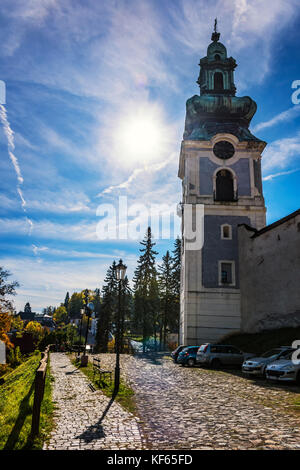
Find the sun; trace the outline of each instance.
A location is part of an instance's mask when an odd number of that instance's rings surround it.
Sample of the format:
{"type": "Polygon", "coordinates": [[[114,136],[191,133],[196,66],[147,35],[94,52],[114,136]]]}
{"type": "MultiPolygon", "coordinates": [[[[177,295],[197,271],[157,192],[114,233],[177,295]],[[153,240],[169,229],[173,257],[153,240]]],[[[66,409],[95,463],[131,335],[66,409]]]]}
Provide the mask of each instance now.
{"type": "Polygon", "coordinates": [[[125,114],[117,127],[117,146],[119,150],[119,156],[126,164],[147,163],[161,160],[165,152],[167,140],[169,140],[167,135],[168,131],[161,112],[157,106],[141,106],[137,109],[125,114]]]}

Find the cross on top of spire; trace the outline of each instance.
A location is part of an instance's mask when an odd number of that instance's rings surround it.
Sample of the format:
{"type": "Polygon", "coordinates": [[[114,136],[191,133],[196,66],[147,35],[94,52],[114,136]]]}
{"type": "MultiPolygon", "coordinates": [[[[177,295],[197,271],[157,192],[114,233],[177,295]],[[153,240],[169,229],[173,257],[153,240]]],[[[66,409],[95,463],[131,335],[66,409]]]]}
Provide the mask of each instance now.
{"type": "Polygon", "coordinates": [[[219,41],[220,35],[221,34],[217,32],[217,19],[216,17],[214,24],[214,32],[212,33],[211,40],[215,42],[219,41]]]}

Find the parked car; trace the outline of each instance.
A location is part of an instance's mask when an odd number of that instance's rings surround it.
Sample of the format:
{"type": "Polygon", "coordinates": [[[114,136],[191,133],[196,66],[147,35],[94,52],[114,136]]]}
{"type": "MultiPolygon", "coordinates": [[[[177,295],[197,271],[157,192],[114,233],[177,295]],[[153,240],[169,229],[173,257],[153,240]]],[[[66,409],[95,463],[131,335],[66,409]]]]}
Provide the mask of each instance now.
{"type": "Polygon", "coordinates": [[[254,357],[245,361],[242,366],[242,372],[246,375],[265,376],[266,368],[269,364],[273,362],[286,357],[293,349],[289,346],[284,346],[272,349],[266,352],[260,356],[254,357]]]}
{"type": "Polygon", "coordinates": [[[267,380],[286,382],[295,382],[300,385],[300,365],[299,354],[296,362],[292,360],[292,356],[295,351],[295,349],[289,353],[285,358],[278,360],[268,365],[266,369],[266,376],[267,380]]]}
{"type": "Polygon", "coordinates": [[[201,365],[205,365],[209,366],[213,368],[218,368],[224,365],[233,366],[242,365],[245,360],[254,355],[252,354],[243,352],[236,347],[231,345],[220,345],[216,344],[206,343],[201,346],[198,350],[196,357],[196,362],[201,365]]]}
{"type": "Polygon", "coordinates": [[[174,362],[177,363],[177,359],[179,354],[183,349],[187,347],[186,345],[179,345],[173,352],[172,350],[171,356],[174,362]]]}
{"type": "Polygon", "coordinates": [[[179,354],[177,360],[177,362],[183,365],[183,366],[187,365],[191,367],[195,365],[196,363],[196,355],[199,348],[199,346],[188,346],[183,349],[179,354]]]}

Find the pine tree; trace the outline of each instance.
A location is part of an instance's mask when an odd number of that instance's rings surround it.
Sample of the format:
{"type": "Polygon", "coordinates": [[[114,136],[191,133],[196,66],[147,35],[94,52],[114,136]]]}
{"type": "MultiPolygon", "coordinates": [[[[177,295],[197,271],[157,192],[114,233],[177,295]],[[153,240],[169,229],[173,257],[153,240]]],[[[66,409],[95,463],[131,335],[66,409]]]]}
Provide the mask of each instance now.
{"type": "Polygon", "coordinates": [[[68,309],[68,313],[70,318],[79,318],[80,316],[80,310],[84,308],[84,303],[82,293],[78,293],[74,292],[71,297],[69,302],[68,309]]]}
{"type": "Polygon", "coordinates": [[[96,288],[92,297],[92,300],[94,305],[94,309],[95,317],[98,318],[100,313],[101,305],[101,300],[100,289],[98,288],[96,288]]]}
{"type": "Polygon", "coordinates": [[[173,282],[172,277],[172,259],[170,255],[169,251],[167,251],[165,256],[163,256],[162,261],[162,265],[158,267],[159,273],[159,287],[161,303],[161,341],[165,350],[166,346],[166,340],[167,336],[168,328],[172,321],[171,319],[174,306],[174,295],[172,287],[173,282]]]}
{"type": "Polygon", "coordinates": [[[67,311],[68,311],[68,308],[70,300],[69,292],[67,292],[64,303],[64,305],[67,311]]]}
{"type": "Polygon", "coordinates": [[[174,296],[174,311],[172,317],[172,322],[170,323],[170,327],[172,331],[176,331],[178,335],[179,333],[180,304],[180,295],[181,273],[181,239],[177,238],[174,244],[174,249],[172,252],[173,256],[172,257],[172,289],[174,296]]]}
{"type": "Polygon", "coordinates": [[[156,300],[154,294],[154,285],[157,275],[155,264],[155,257],[158,253],[152,248],[156,245],[152,240],[151,228],[148,227],[145,239],[140,244],[144,247],[140,249],[141,254],[139,258],[137,267],[134,274],[134,302],[135,318],[136,324],[141,327],[143,338],[143,350],[145,353],[146,345],[146,340],[153,331],[153,326],[155,321],[154,314],[156,300]]]}
{"type": "Polygon", "coordinates": [[[105,280],[104,279],[105,284],[102,289],[102,301],[100,313],[98,322],[97,326],[96,339],[96,350],[99,352],[107,352],[109,339],[109,334],[112,328],[115,318],[115,314],[117,306],[117,299],[118,293],[116,275],[116,265],[115,260],[112,265],[108,269],[105,280]]]}
{"type": "Polygon", "coordinates": [[[121,318],[121,341],[120,350],[122,354],[124,351],[124,336],[129,329],[131,330],[132,319],[133,315],[133,300],[132,291],[130,287],[128,278],[126,275],[124,281],[122,282],[121,303],[121,308],[123,314],[121,318]]]}
{"type": "Polygon", "coordinates": [[[32,312],[31,307],[29,302],[28,301],[25,305],[24,309],[24,313],[30,313],[32,312]]]}

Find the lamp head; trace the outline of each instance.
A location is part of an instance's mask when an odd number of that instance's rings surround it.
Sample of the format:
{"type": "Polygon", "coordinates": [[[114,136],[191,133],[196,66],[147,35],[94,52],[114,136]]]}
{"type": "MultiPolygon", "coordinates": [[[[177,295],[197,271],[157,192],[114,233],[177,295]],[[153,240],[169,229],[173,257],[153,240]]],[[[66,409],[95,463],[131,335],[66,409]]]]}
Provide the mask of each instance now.
{"type": "Polygon", "coordinates": [[[116,267],[116,274],[117,280],[124,280],[126,273],[127,266],[123,264],[121,258],[117,266],[116,267]]]}

